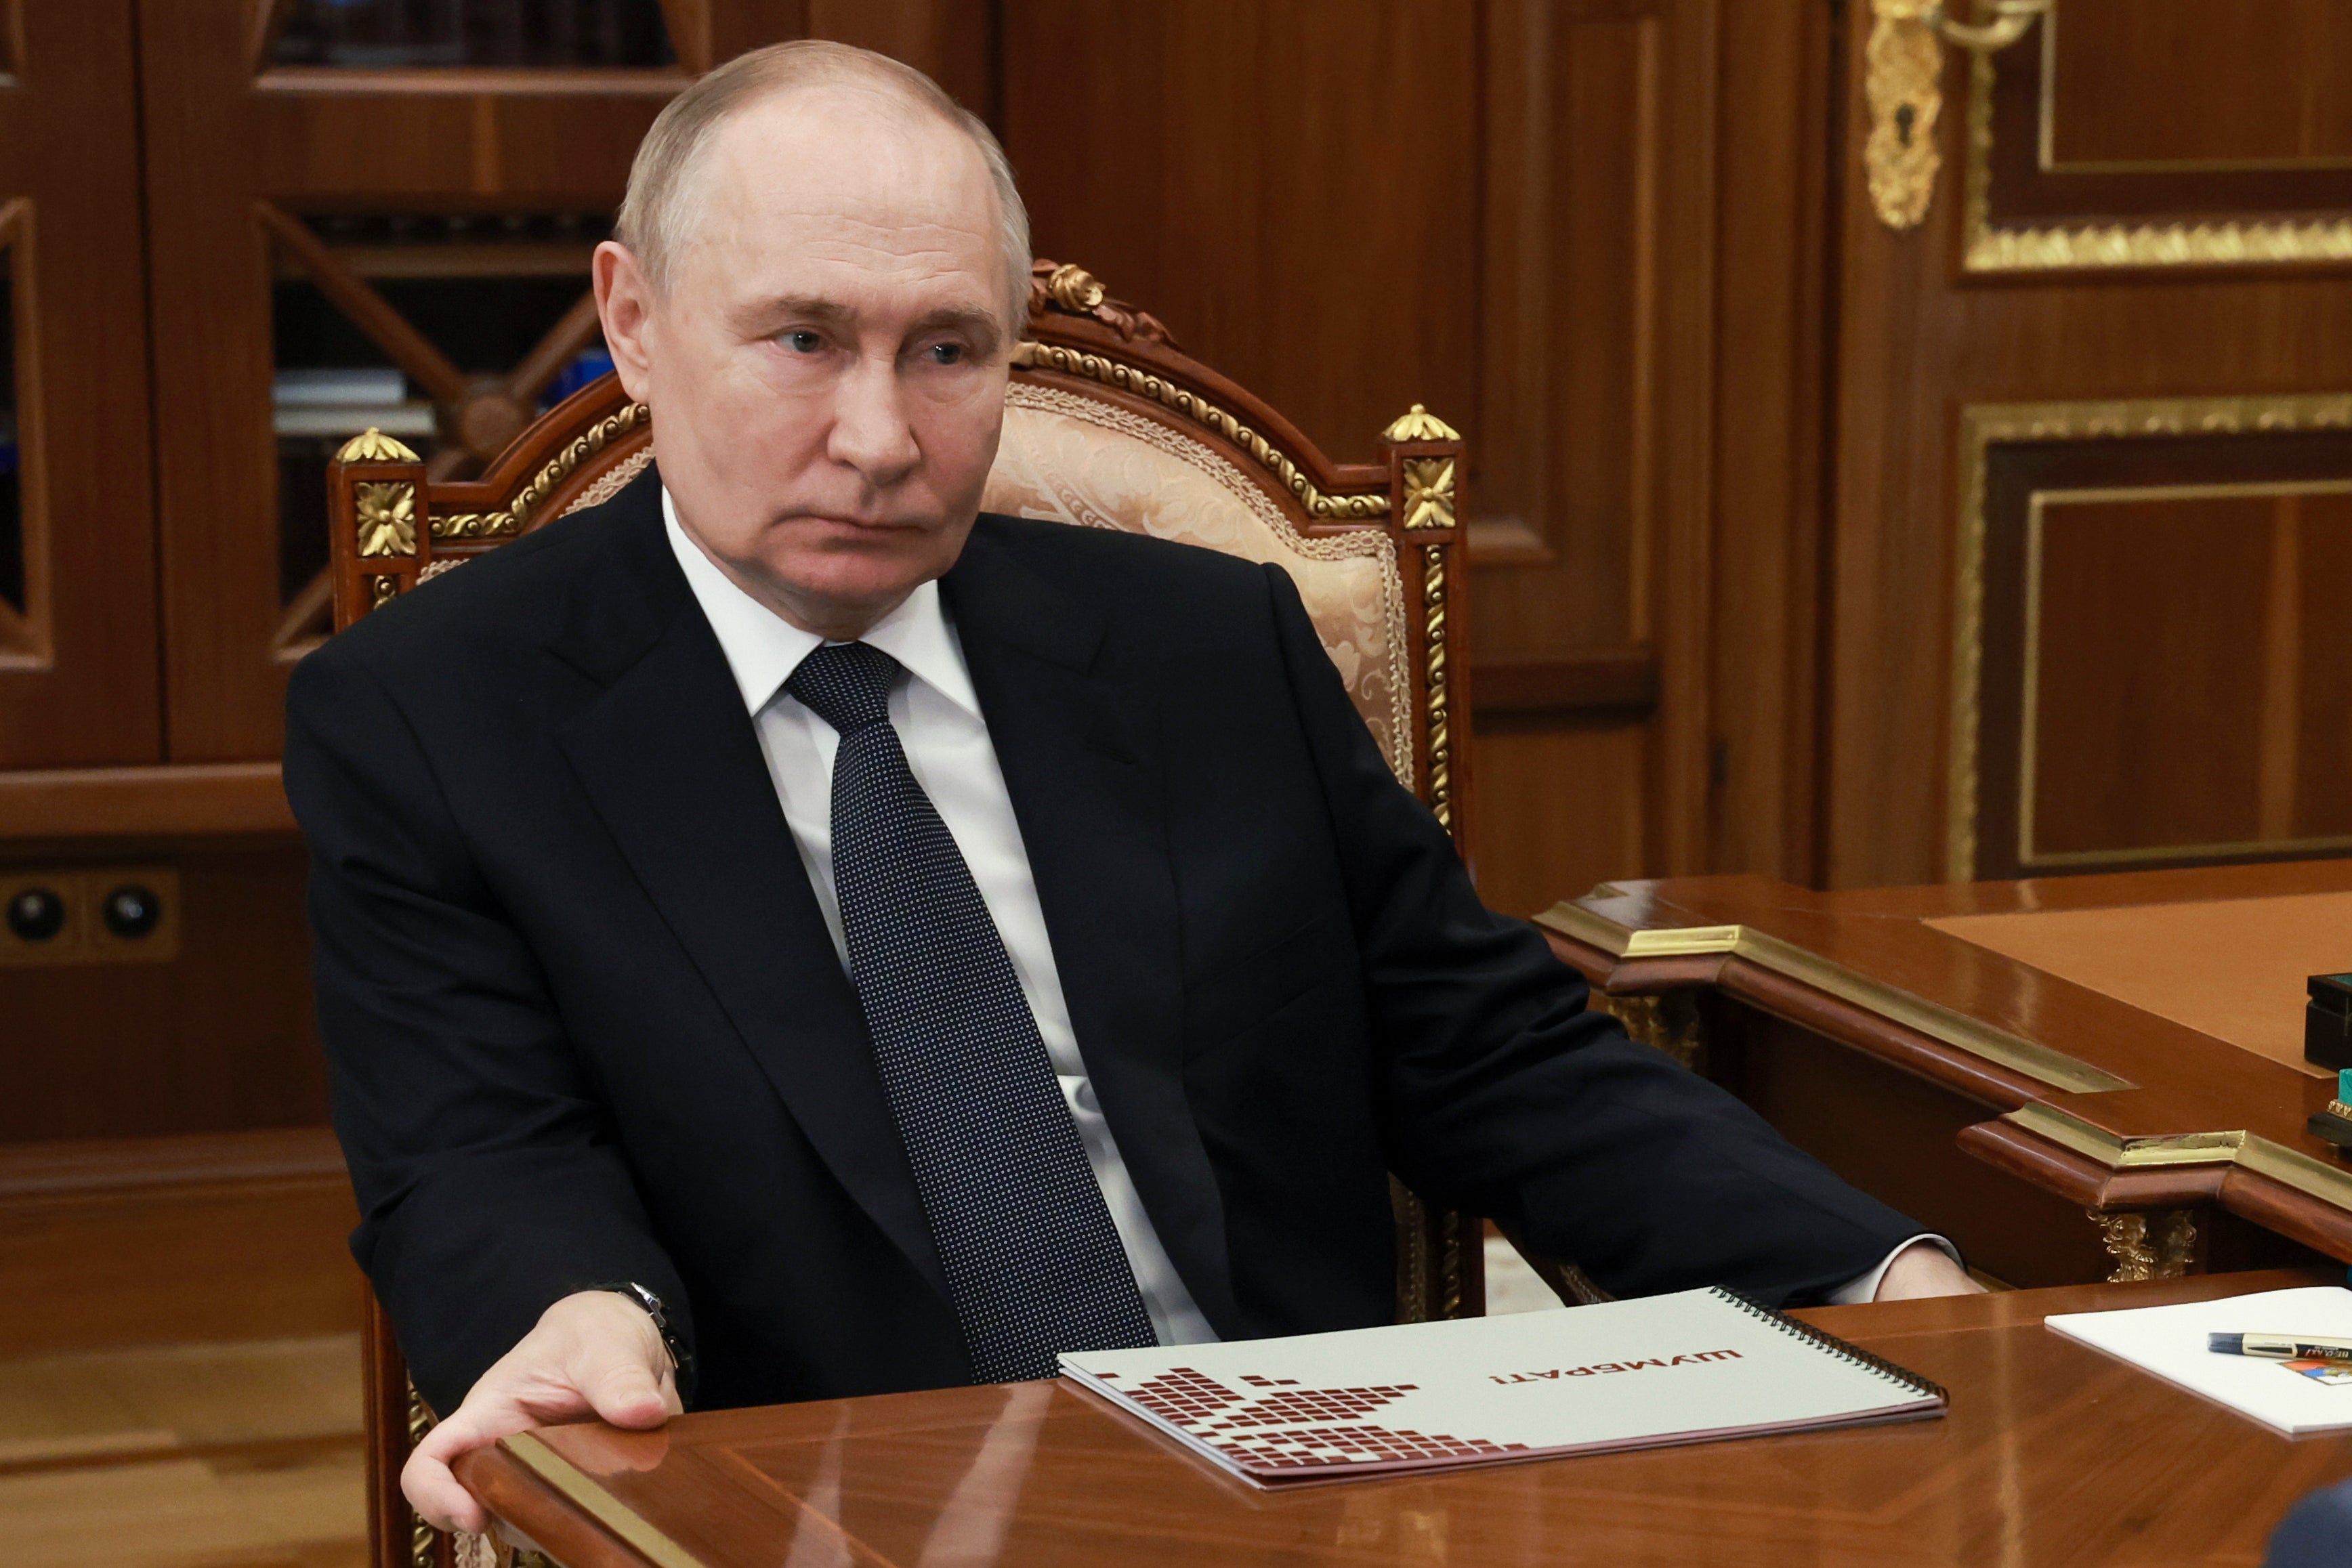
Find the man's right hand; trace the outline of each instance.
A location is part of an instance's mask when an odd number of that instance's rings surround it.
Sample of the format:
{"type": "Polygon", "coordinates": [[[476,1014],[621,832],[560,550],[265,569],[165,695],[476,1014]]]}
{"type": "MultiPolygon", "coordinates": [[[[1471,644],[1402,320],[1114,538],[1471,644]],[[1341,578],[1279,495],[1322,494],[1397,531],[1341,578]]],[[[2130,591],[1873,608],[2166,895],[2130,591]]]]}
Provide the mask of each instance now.
{"type": "Polygon", "coordinates": [[[403,1491],[416,1512],[436,1528],[479,1532],[488,1530],[488,1514],[449,1469],[456,1457],[523,1429],[592,1415],[614,1427],[635,1429],[656,1428],[683,1409],[667,1349],[648,1312],[622,1294],[609,1291],[588,1291],[564,1297],[548,1307],[534,1328],[476,1383],[458,1408],[441,1420],[413,1451],[402,1475],[403,1491]]]}

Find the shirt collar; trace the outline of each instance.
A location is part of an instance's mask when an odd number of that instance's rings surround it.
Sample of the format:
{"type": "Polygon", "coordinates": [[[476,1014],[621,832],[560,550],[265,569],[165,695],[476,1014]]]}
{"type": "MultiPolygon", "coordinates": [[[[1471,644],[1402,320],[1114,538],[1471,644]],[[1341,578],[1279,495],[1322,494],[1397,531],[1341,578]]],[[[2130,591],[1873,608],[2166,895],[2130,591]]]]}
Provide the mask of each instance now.
{"type": "MultiPolygon", "coordinates": [[[[772,702],[797,666],[824,639],[791,624],[748,595],[714,564],[680,526],[673,499],[665,486],[662,499],[667,535],[687,580],[721,646],[749,712],[757,715],[772,702]]],[[[974,717],[982,716],[956,633],[948,622],[936,580],[924,582],[860,639],[891,655],[910,674],[974,717]]]]}

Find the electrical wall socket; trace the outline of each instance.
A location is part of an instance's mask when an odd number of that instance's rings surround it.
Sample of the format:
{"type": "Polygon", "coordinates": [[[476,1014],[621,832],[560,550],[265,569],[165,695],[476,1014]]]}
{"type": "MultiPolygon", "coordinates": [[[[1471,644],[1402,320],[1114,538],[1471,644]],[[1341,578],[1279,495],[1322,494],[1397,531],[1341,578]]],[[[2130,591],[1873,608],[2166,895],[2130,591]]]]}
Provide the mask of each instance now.
{"type": "Polygon", "coordinates": [[[142,865],[105,867],[0,868],[0,967],[170,962],[179,956],[180,885],[176,872],[164,866],[142,865]],[[44,894],[53,896],[63,915],[54,933],[44,937],[16,929],[22,922],[8,917],[20,910],[20,899],[44,894]],[[150,907],[143,913],[126,907],[118,911],[119,930],[107,920],[108,902],[131,890],[143,891],[150,907]],[[151,920],[142,934],[137,926],[151,920]],[[141,913],[140,920],[121,919],[141,913]]]}

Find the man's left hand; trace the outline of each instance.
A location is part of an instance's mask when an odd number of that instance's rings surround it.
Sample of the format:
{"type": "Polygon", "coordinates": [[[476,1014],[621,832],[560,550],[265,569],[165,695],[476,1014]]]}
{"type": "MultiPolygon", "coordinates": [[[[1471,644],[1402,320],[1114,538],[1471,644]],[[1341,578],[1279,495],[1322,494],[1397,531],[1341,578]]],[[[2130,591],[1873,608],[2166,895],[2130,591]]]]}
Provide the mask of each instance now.
{"type": "Polygon", "coordinates": [[[1903,1249],[1888,1266],[1873,1298],[1876,1301],[1983,1293],[1987,1288],[1969,1277],[1940,1247],[1921,1241],[1903,1249]]]}

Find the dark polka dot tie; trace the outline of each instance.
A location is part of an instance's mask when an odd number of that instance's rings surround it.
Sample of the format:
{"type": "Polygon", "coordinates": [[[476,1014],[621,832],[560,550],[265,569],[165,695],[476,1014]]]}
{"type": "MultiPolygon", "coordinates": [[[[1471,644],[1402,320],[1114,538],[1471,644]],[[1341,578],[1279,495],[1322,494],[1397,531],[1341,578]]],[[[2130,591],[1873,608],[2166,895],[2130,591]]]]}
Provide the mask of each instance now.
{"type": "Polygon", "coordinates": [[[820,646],[801,664],[785,688],[839,733],[831,786],[832,857],[851,971],[887,1103],[908,1156],[979,1383],[1054,1376],[1058,1352],[1138,1347],[1155,1343],[1146,1309],[1002,938],[958,847],[910,769],[887,707],[900,666],[880,649],[857,643],[820,646]]]}

